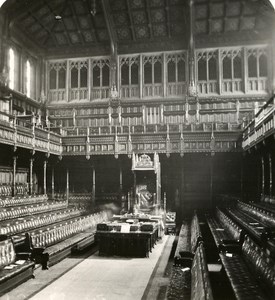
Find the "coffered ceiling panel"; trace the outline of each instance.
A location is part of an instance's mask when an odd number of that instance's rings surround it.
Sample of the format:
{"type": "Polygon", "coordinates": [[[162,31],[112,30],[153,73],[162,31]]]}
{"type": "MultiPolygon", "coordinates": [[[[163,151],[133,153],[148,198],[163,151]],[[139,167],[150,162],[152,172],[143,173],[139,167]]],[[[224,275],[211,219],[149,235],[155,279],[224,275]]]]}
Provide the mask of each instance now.
{"type": "MultiPolygon", "coordinates": [[[[178,44],[180,48],[187,47],[190,33],[190,0],[19,0],[7,0],[1,9],[9,17],[10,29],[20,33],[16,36],[21,36],[23,41],[29,40],[44,52],[49,53],[74,51],[76,53],[82,49],[94,49],[94,47],[110,47],[111,42],[118,44],[118,51],[123,48],[141,51],[143,46],[151,45],[156,51],[158,46],[162,48],[165,42],[168,48],[174,49],[173,45],[178,44]]],[[[209,42],[226,39],[230,41],[245,39],[266,39],[270,31],[270,14],[271,8],[267,0],[193,0],[194,4],[193,19],[193,30],[195,37],[195,42],[205,41],[209,42]]]]}

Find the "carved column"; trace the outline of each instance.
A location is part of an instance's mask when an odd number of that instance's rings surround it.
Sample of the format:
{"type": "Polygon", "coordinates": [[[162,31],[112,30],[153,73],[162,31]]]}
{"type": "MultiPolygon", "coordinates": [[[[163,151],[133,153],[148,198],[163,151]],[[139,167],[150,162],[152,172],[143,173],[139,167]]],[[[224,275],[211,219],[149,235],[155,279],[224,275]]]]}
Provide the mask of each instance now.
{"type": "Polygon", "coordinates": [[[273,186],[272,171],[272,155],[273,154],[269,153],[269,196],[271,199],[273,195],[272,194],[273,186]]]}
{"type": "Polygon", "coordinates": [[[17,156],[13,156],[13,180],[12,184],[13,182],[12,189],[12,196],[15,196],[16,194],[16,172],[17,160],[17,156]]]}
{"type": "Polygon", "coordinates": [[[93,166],[92,169],[92,206],[94,209],[95,203],[95,195],[96,189],[95,191],[96,179],[96,173],[95,166],[93,166]]]}
{"type": "Polygon", "coordinates": [[[213,176],[214,160],[214,153],[211,153],[210,160],[210,208],[214,207],[213,206],[213,176]]]}
{"type": "Polygon", "coordinates": [[[123,176],[122,167],[120,163],[119,170],[119,179],[120,187],[119,185],[120,194],[122,194],[123,188],[123,176]]]}
{"type": "Polygon", "coordinates": [[[265,195],[265,169],[264,162],[264,158],[262,155],[261,159],[261,163],[262,177],[261,193],[261,197],[264,197],[265,195]]]}
{"type": "Polygon", "coordinates": [[[55,196],[55,171],[54,166],[52,166],[51,183],[52,197],[53,200],[55,196]]]}
{"type": "Polygon", "coordinates": [[[195,50],[194,33],[193,35],[194,27],[194,20],[193,22],[194,16],[194,11],[193,7],[194,3],[194,0],[189,0],[189,8],[190,20],[189,24],[190,28],[189,45],[188,53],[189,57],[189,89],[188,87],[189,92],[189,96],[196,96],[197,92],[196,84],[195,71],[195,53],[194,48],[195,50]]]}
{"type": "Polygon", "coordinates": [[[43,171],[43,194],[46,194],[47,192],[47,160],[44,160],[43,171]]]}
{"type": "Polygon", "coordinates": [[[31,196],[33,193],[33,166],[34,158],[31,158],[30,161],[29,177],[29,192],[31,196]]]}
{"type": "Polygon", "coordinates": [[[144,85],[143,80],[143,59],[142,55],[140,55],[139,60],[139,90],[140,98],[143,98],[143,83],[144,85]]]}
{"type": "Polygon", "coordinates": [[[67,167],[66,172],[66,200],[68,204],[69,201],[69,170],[67,167]]]}

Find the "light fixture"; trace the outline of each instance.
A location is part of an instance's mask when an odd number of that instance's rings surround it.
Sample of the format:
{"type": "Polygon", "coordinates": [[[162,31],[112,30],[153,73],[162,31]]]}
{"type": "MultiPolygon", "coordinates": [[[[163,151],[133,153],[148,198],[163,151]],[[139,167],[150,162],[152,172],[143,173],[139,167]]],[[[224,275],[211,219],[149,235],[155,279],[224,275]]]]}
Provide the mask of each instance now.
{"type": "Polygon", "coordinates": [[[55,20],[59,21],[62,20],[62,16],[58,14],[56,15],[55,16],[55,20]]]}
{"type": "Polygon", "coordinates": [[[95,16],[96,12],[96,0],[91,0],[91,9],[90,14],[91,12],[92,16],[95,16]]]}

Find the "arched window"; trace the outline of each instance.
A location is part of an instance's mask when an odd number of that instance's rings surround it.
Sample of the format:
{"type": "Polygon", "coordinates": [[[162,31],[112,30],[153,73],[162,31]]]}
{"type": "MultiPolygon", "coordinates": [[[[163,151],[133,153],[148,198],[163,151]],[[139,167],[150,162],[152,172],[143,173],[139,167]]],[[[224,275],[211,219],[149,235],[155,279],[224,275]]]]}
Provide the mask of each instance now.
{"type": "Polygon", "coordinates": [[[261,54],[263,55],[260,55],[259,60],[259,72],[260,77],[267,77],[267,72],[268,74],[267,68],[268,70],[267,63],[267,58],[265,54],[261,54]]]}
{"type": "Polygon", "coordinates": [[[55,69],[53,67],[50,71],[49,77],[50,79],[50,89],[56,89],[56,81],[57,73],[55,69]]]}
{"type": "Polygon", "coordinates": [[[139,80],[139,68],[137,63],[133,63],[131,66],[131,84],[136,84],[134,85],[138,84],[139,80]]]}
{"type": "Polygon", "coordinates": [[[170,60],[168,64],[168,82],[176,82],[176,65],[174,61],[170,60]]]}
{"type": "Polygon", "coordinates": [[[96,87],[100,87],[100,70],[99,66],[95,66],[93,69],[93,86],[96,87]]]}
{"type": "Polygon", "coordinates": [[[76,66],[74,66],[71,70],[71,88],[77,88],[78,86],[78,70],[76,66]]]}
{"type": "Polygon", "coordinates": [[[227,56],[225,58],[224,56],[223,63],[223,78],[226,79],[231,79],[232,77],[232,73],[231,58],[227,56]]]}
{"type": "Polygon", "coordinates": [[[87,85],[88,81],[88,75],[87,68],[84,66],[82,66],[80,70],[80,87],[83,88],[89,86],[87,85]]]}
{"type": "Polygon", "coordinates": [[[60,68],[58,74],[59,78],[58,76],[58,88],[61,89],[65,89],[66,79],[66,72],[64,68],[60,68]]]}
{"type": "Polygon", "coordinates": [[[127,64],[123,64],[121,68],[121,84],[124,85],[129,85],[129,65],[127,64]]]}
{"type": "Polygon", "coordinates": [[[207,72],[206,63],[206,59],[202,58],[198,61],[198,80],[207,80],[207,72]]]}
{"type": "Polygon", "coordinates": [[[209,80],[216,80],[217,78],[217,66],[216,59],[212,56],[208,62],[209,74],[209,80]]]}
{"type": "Polygon", "coordinates": [[[178,82],[184,82],[186,80],[185,77],[185,61],[182,59],[178,61],[178,82]]]}
{"type": "Polygon", "coordinates": [[[8,63],[9,67],[9,84],[8,84],[11,89],[14,89],[15,77],[15,58],[14,51],[11,47],[9,50],[9,59],[8,63]]]}
{"type": "Polygon", "coordinates": [[[155,61],[154,68],[154,83],[161,83],[162,81],[162,65],[158,60],[156,63],[155,61]]]}
{"type": "Polygon", "coordinates": [[[102,69],[102,86],[109,86],[110,84],[110,79],[109,66],[106,64],[105,64],[102,69]]]}
{"type": "Polygon", "coordinates": [[[151,84],[152,82],[152,64],[150,62],[146,62],[144,65],[144,83],[147,84],[151,84]]]}
{"type": "Polygon", "coordinates": [[[242,61],[240,56],[235,56],[233,60],[234,76],[235,79],[239,79],[242,78],[242,61]]]}
{"type": "Polygon", "coordinates": [[[248,76],[251,77],[257,77],[257,59],[255,55],[251,54],[248,59],[248,76]]]}
{"type": "Polygon", "coordinates": [[[26,93],[27,97],[30,97],[31,95],[31,66],[29,60],[27,60],[26,65],[26,93]]]}

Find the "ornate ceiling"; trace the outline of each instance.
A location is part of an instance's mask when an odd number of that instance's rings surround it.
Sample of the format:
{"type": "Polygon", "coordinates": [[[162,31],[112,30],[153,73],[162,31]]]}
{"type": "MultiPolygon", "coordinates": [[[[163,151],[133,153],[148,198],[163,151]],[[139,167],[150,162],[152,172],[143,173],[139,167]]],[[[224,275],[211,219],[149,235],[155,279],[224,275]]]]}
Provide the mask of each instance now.
{"type": "MultiPolygon", "coordinates": [[[[93,0],[7,0],[2,9],[6,12],[9,17],[11,31],[15,31],[25,40],[30,40],[42,51],[46,51],[48,55],[55,53],[69,53],[81,49],[89,51],[96,49],[102,52],[109,50],[111,40],[118,44],[118,52],[139,52],[153,50],[187,48],[190,29],[190,17],[189,0],[95,0],[96,15],[90,14],[94,4],[93,0]],[[57,15],[61,16],[61,20],[55,20],[57,15]]],[[[245,40],[251,40],[268,38],[270,29],[270,18],[266,18],[266,14],[272,9],[266,0],[194,0],[194,33],[197,44],[225,42],[245,40]]]]}

